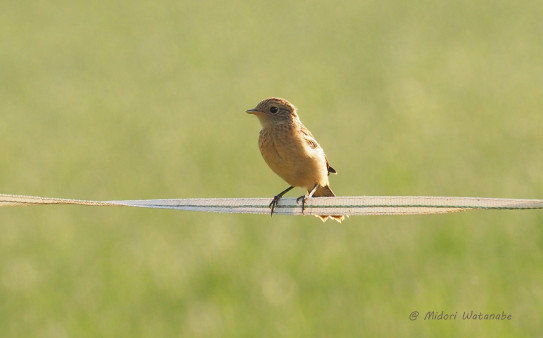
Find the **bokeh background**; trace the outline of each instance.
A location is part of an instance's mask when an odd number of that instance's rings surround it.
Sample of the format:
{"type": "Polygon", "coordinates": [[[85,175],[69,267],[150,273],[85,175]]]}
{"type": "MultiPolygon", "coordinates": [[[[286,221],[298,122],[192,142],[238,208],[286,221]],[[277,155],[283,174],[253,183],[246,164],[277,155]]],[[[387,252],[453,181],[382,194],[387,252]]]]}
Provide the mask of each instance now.
{"type": "MultiPolygon", "coordinates": [[[[257,148],[259,122],[244,111],[268,96],[282,96],[298,106],[302,120],[318,139],[339,175],[331,177],[331,185],[338,195],[427,195],[543,198],[543,85],[542,2],[532,1],[259,1],[22,1],[4,1],[0,5],[0,193],[103,200],[206,197],[271,197],[287,186],[264,163],[257,148]]],[[[230,215],[122,208],[49,206],[0,209],[0,333],[3,337],[168,336],[253,336],[536,336],[543,331],[543,213],[539,211],[482,211],[434,216],[386,216],[352,217],[340,225],[310,217],[230,215]],[[457,321],[409,321],[411,311],[458,313],[457,321]],[[511,321],[461,321],[461,312],[511,313],[511,321]]]]}

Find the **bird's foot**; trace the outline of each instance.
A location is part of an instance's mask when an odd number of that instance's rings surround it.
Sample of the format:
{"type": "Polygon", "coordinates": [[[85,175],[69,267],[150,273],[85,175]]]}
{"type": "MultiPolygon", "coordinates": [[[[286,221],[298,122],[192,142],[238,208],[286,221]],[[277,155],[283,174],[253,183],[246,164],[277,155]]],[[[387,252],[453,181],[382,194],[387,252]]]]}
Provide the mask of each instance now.
{"type": "Polygon", "coordinates": [[[306,195],[303,195],[299,197],[296,200],[297,203],[300,203],[301,200],[302,206],[302,214],[304,214],[305,208],[305,203],[307,198],[310,198],[306,195]]]}
{"type": "Polygon", "coordinates": [[[270,210],[271,208],[271,214],[269,215],[273,216],[273,213],[275,208],[278,204],[279,200],[281,199],[283,195],[294,188],[293,186],[289,186],[289,187],[275,196],[269,205],[270,210]]]}
{"type": "Polygon", "coordinates": [[[273,211],[274,213],[275,208],[277,205],[282,196],[280,195],[276,195],[271,202],[270,201],[269,207],[271,210],[270,216],[273,216],[273,211]]]}

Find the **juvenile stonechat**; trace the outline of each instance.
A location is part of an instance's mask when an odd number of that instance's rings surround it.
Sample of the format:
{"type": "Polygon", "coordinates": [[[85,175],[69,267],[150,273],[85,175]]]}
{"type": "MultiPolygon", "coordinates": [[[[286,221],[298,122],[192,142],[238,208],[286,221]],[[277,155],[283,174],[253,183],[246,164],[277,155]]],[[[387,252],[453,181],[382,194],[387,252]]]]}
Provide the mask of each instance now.
{"type": "MultiPolygon", "coordinates": [[[[297,201],[302,201],[302,213],[307,198],[316,197],[335,196],[329,185],[329,173],[336,173],[335,169],[329,165],[327,158],[323,150],[311,133],[300,121],[296,108],[290,102],[281,98],[273,97],[261,101],[255,108],[247,110],[246,112],[257,116],[262,126],[259,137],[259,145],[260,151],[265,161],[272,170],[290,185],[289,187],[275,196],[269,205],[272,214],[282,196],[295,187],[302,187],[307,189],[307,194],[299,197],[297,201]]],[[[329,217],[339,222],[343,220],[345,216],[316,216],[325,222],[329,217]]]]}

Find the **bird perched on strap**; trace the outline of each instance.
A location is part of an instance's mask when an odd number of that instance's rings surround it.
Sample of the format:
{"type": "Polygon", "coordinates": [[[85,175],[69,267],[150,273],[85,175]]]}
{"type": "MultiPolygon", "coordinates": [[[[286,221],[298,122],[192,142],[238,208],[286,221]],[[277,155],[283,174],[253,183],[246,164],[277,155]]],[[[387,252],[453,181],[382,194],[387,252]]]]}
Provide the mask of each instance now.
{"type": "MultiPolygon", "coordinates": [[[[281,98],[273,97],[262,101],[254,108],[246,111],[257,116],[262,126],[259,138],[259,148],[264,159],[270,168],[290,185],[289,187],[274,197],[269,206],[272,214],[282,196],[295,187],[302,187],[307,189],[307,194],[299,197],[297,201],[302,201],[302,213],[304,210],[306,198],[317,197],[335,196],[329,185],[329,173],[336,173],[336,170],[329,165],[326,155],[311,133],[302,123],[299,118],[295,107],[289,102],[281,98]]],[[[345,216],[335,216],[316,216],[326,221],[329,217],[341,223],[345,216]]]]}

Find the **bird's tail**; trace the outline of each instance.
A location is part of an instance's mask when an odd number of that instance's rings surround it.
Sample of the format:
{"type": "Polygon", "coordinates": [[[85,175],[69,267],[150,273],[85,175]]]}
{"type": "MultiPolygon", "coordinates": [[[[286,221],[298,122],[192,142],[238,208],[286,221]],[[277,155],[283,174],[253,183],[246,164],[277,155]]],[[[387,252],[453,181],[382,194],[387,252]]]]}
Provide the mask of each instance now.
{"type": "MultiPolygon", "coordinates": [[[[313,195],[313,197],[334,197],[335,195],[334,193],[329,186],[319,186],[313,195]]],[[[340,223],[344,220],[345,216],[333,215],[328,216],[316,215],[324,222],[329,218],[330,218],[340,223]]]]}

